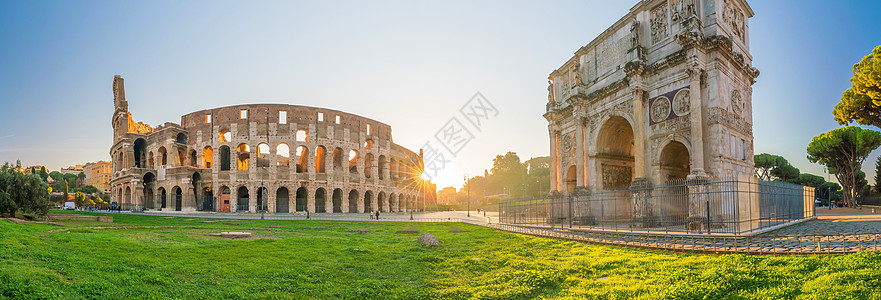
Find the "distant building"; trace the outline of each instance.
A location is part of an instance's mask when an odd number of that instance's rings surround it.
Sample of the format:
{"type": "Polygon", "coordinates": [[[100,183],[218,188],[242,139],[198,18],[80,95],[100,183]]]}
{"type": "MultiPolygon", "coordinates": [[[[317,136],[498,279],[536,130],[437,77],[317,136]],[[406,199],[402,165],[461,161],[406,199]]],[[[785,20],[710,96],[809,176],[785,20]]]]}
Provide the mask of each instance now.
{"type": "Polygon", "coordinates": [[[58,171],[63,174],[72,174],[77,175],[85,170],[83,165],[73,165],[75,166],[70,166],[66,168],[62,168],[62,169],[58,171]]]}
{"type": "Polygon", "coordinates": [[[112,171],[112,163],[105,161],[100,161],[93,163],[87,163],[83,168],[83,172],[86,176],[84,184],[96,187],[100,191],[106,193],[110,193],[110,179],[112,171]]]}
{"type": "Polygon", "coordinates": [[[456,188],[454,187],[445,187],[437,193],[438,204],[449,205],[458,203],[460,198],[456,188]]]}

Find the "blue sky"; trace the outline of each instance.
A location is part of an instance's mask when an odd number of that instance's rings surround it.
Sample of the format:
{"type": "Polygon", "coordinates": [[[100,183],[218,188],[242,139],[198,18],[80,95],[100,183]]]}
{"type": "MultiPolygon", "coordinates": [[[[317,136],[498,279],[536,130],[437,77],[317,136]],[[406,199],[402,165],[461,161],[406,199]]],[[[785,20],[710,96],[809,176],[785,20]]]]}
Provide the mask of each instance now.
{"type": "MultiPolygon", "coordinates": [[[[522,159],[549,154],[547,122],[541,117],[545,109],[547,75],[627,12],[638,1],[382,1],[262,2],[202,1],[1,1],[0,14],[0,162],[21,159],[24,165],[45,164],[51,169],[110,158],[112,102],[111,82],[114,74],[125,76],[127,98],[135,119],[153,125],[180,121],[180,116],[200,109],[245,103],[286,103],[334,108],[380,120],[392,126],[395,143],[417,150],[476,92],[482,92],[500,111],[437,177],[438,187],[461,184],[463,173],[482,174],[495,155],[515,150],[522,159]]],[[[763,72],[753,87],[755,151],[781,154],[804,172],[823,175],[822,166],[807,163],[805,149],[812,137],[838,126],[830,113],[849,83],[852,65],[881,43],[881,1],[811,1],[752,0],[756,16],[749,21],[754,65],[763,72]]],[[[873,162],[881,151],[875,151],[863,168],[873,177],[873,162]]]]}

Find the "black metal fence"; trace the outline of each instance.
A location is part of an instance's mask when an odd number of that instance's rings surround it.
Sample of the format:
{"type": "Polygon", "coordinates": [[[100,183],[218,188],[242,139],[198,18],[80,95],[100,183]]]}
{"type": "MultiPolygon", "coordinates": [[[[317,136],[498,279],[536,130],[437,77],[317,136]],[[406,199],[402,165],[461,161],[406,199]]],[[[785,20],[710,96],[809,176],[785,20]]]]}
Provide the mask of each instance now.
{"type": "Polygon", "coordinates": [[[500,223],[507,224],[623,231],[678,233],[709,233],[742,234],[814,216],[814,189],[790,183],[776,182],[760,182],[743,178],[731,178],[672,180],[661,186],[636,186],[622,190],[588,192],[539,198],[504,201],[499,203],[500,223]]]}

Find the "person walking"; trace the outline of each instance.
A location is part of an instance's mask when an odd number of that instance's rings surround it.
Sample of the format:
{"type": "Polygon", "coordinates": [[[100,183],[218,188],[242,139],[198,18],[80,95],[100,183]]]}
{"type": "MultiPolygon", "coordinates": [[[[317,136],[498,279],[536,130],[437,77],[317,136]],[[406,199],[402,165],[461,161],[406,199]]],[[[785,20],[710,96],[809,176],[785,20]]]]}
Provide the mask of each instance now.
{"type": "Polygon", "coordinates": [[[375,213],[375,219],[378,220],[379,218],[380,212],[378,209],[375,213]]]}

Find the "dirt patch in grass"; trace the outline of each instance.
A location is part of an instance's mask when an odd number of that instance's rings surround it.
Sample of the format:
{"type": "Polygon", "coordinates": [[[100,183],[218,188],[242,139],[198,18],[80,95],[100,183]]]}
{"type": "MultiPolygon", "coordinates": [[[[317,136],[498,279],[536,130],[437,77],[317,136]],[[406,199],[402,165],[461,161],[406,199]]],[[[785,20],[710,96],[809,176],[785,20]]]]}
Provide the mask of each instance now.
{"type": "Polygon", "coordinates": [[[381,226],[371,226],[373,227],[369,227],[360,229],[351,229],[347,231],[350,232],[364,233],[368,232],[372,229],[374,229],[379,227],[381,226]]]}
{"type": "Polygon", "coordinates": [[[227,221],[228,220],[207,220],[205,221],[200,222],[202,223],[215,223],[227,221]]]}
{"type": "Polygon", "coordinates": [[[24,220],[16,218],[7,218],[8,221],[15,224],[23,225],[27,225],[31,223],[31,222],[24,220]]]}
{"type": "Polygon", "coordinates": [[[402,234],[410,234],[419,233],[419,231],[417,227],[413,226],[403,230],[399,230],[395,232],[397,233],[402,234]]]}
{"type": "Polygon", "coordinates": [[[452,226],[449,231],[449,232],[453,233],[466,232],[470,232],[469,230],[461,229],[455,226],[452,226]]]}

